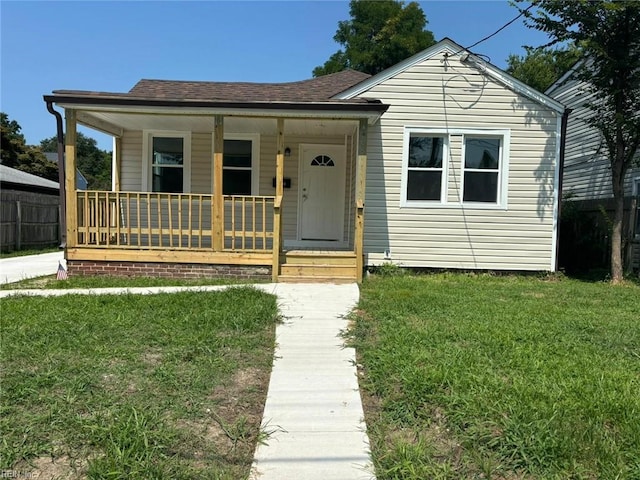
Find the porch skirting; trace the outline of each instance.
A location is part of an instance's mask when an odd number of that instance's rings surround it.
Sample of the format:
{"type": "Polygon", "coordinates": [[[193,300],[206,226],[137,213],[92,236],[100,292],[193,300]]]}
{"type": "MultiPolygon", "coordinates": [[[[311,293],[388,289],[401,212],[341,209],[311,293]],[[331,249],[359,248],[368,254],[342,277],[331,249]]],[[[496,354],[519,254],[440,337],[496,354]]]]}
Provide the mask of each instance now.
{"type": "Polygon", "coordinates": [[[69,276],[106,276],[129,277],[155,277],[188,279],[189,278],[219,278],[219,277],[254,280],[271,280],[272,267],[268,266],[248,265],[232,265],[189,263],[134,262],[114,261],[68,260],[67,265],[69,276]]]}

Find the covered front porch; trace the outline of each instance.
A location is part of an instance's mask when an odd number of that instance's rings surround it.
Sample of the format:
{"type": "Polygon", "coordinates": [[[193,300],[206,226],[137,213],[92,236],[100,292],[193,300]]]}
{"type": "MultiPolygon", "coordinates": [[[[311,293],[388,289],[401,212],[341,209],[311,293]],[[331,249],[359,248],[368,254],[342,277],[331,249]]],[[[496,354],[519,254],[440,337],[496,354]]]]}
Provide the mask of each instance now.
{"type": "Polygon", "coordinates": [[[180,272],[187,265],[223,267],[212,271],[226,271],[225,267],[256,269],[268,274],[273,281],[361,281],[363,269],[364,200],[367,153],[367,126],[379,118],[380,112],[294,111],[280,117],[268,112],[179,111],[151,106],[128,108],[99,105],[85,106],[59,102],[65,109],[65,163],[66,257],[72,274],[75,265],[108,265],[119,265],[122,271],[145,272],[132,265],[173,266],[180,272]],[[110,134],[114,139],[112,191],[82,191],[75,184],[76,152],[76,131],[79,124],[110,134]]]}

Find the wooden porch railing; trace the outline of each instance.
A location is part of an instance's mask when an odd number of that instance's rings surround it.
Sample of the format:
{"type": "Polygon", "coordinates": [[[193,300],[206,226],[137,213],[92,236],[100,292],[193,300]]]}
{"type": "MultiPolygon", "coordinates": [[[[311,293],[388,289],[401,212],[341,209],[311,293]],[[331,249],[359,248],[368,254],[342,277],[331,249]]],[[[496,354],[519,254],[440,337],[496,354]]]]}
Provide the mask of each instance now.
{"type": "MultiPolygon", "coordinates": [[[[142,249],[213,250],[215,230],[212,225],[213,213],[213,195],[135,192],[77,191],[77,247],[142,249]]],[[[273,250],[274,197],[262,196],[224,196],[224,202],[222,251],[259,252],[269,252],[273,250]]]]}

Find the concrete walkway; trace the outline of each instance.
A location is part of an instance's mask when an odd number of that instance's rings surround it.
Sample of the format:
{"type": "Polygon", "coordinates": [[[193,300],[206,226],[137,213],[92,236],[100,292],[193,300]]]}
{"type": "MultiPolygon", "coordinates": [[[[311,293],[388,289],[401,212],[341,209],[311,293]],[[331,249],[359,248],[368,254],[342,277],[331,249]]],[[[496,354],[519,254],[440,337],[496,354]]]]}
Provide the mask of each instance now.
{"type": "Polygon", "coordinates": [[[62,261],[65,266],[63,259],[63,251],[50,253],[15,257],[0,259],[0,284],[11,283],[26,279],[40,276],[57,274],[58,262],[62,261]]]}
{"type": "Polygon", "coordinates": [[[263,430],[273,432],[265,445],[258,445],[255,455],[251,480],[350,480],[375,478],[369,456],[368,438],[365,429],[363,410],[358,388],[354,349],[344,347],[344,342],[340,335],[347,327],[347,321],[344,317],[357,303],[359,296],[358,285],[276,284],[273,291],[278,295],[281,313],[285,316],[284,323],[278,326],[276,332],[276,351],[263,418],[263,430]]]}
{"type": "MultiPolygon", "coordinates": [[[[257,445],[250,480],[366,480],[375,479],[371,462],[362,406],[358,388],[354,349],[345,347],[341,334],[347,327],[347,320],[343,317],[357,304],[359,293],[357,285],[303,284],[256,284],[255,287],[278,296],[279,309],[285,320],[276,328],[276,351],[262,423],[263,431],[271,433],[265,445],[257,445]]],[[[229,286],[163,287],[49,290],[0,291],[0,298],[18,293],[27,295],[54,296],[73,294],[118,294],[127,293],[144,294],[167,293],[182,291],[213,291],[225,289],[229,286]]]]}

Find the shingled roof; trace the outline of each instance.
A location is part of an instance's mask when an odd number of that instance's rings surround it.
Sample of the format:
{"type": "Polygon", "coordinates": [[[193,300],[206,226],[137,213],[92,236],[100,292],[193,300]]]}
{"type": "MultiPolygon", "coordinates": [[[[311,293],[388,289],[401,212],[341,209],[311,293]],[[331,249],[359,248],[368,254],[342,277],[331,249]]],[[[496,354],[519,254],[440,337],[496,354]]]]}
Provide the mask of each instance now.
{"type": "Polygon", "coordinates": [[[226,102],[318,102],[329,101],[332,97],[369,78],[368,74],[353,70],[345,70],[340,72],[307,80],[287,83],[210,82],[154,80],[145,79],[141,80],[129,91],[129,95],[142,98],[221,101],[226,102]]]}
{"type": "Polygon", "coordinates": [[[126,102],[187,102],[191,104],[215,103],[234,104],[275,103],[282,104],[290,103],[301,104],[333,103],[350,104],[370,103],[372,101],[361,98],[346,100],[336,100],[331,98],[371,77],[367,73],[348,69],[341,72],[297,82],[280,83],[217,82],[156,80],[142,79],[127,93],[67,90],[54,90],[54,97],[45,96],[45,100],[56,100],[69,98],[115,102],[122,100],[126,102]]]}

